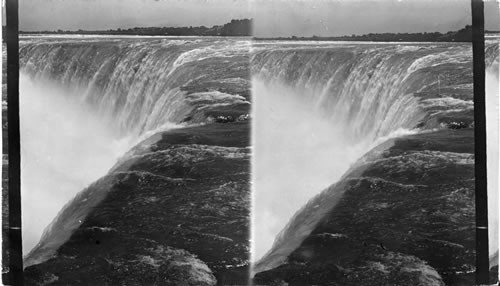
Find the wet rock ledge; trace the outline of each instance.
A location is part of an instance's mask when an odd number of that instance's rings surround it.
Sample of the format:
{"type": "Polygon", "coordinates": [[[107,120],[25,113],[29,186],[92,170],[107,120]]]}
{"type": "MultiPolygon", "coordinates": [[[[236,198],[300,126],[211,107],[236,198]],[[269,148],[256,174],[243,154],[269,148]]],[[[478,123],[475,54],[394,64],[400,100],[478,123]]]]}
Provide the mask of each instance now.
{"type": "Polygon", "coordinates": [[[259,264],[260,270],[255,276],[255,285],[428,285],[474,285],[475,275],[474,141],[474,133],[472,127],[456,130],[448,129],[402,137],[385,143],[391,145],[374,150],[361,159],[340,182],[332,186],[310,202],[296,215],[268,255],[259,264]],[[290,243],[303,225],[314,217],[320,218],[310,233],[297,246],[290,243]]]}
{"type": "Polygon", "coordinates": [[[62,211],[45,234],[40,243],[25,259],[25,281],[27,285],[246,285],[248,280],[249,247],[250,177],[249,121],[221,124],[214,124],[174,130],[156,135],[134,148],[105,176],[82,192],[62,211]]]}

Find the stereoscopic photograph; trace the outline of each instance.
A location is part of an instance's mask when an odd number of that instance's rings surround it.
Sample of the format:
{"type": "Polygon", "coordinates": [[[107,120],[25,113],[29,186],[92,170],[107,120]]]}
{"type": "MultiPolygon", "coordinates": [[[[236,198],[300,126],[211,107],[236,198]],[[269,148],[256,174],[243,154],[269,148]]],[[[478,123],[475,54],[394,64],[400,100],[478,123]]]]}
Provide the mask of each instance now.
{"type": "Polygon", "coordinates": [[[499,62],[500,24],[499,1],[453,0],[86,0],[7,0],[7,5],[19,4],[17,30],[9,29],[9,11],[4,8],[2,91],[3,168],[2,173],[2,270],[4,285],[118,285],[317,285],[468,286],[477,284],[479,271],[491,285],[498,282],[499,62]],[[20,210],[11,205],[17,188],[12,188],[12,143],[20,146],[20,210]],[[18,33],[18,76],[13,81],[8,50],[14,32],[18,33]],[[11,90],[8,85],[18,84],[19,124],[11,123],[11,90]],[[21,216],[20,245],[13,234],[12,215],[21,216]],[[20,131],[16,142],[11,135],[14,128],[20,131]],[[23,254],[19,264],[14,255],[23,254]]]}
{"type": "Polygon", "coordinates": [[[249,56],[251,24],[247,2],[233,1],[20,1],[19,30],[21,179],[24,281],[26,285],[186,285],[245,284],[248,279],[250,214],[250,144],[249,139],[250,85],[249,56]]]}

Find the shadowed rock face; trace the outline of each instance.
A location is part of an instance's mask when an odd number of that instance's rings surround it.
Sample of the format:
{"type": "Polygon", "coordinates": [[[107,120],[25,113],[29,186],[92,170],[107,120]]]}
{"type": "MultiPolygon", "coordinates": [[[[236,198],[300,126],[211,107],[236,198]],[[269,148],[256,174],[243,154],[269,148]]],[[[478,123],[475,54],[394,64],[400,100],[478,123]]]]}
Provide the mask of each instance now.
{"type": "MultiPolygon", "coordinates": [[[[474,282],[475,248],[474,165],[473,129],[446,130],[409,136],[395,139],[392,147],[384,151],[373,152],[360,161],[364,163],[354,169],[343,179],[343,195],[336,206],[327,213],[310,234],[288,257],[284,264],[274,269],[259,273],[254,277],[257,284],[272,284],[280,281],[295,285],[470,285],[474,282]]],[[[328,194],[321,194],[326,199],[328,194]]]]}
{"type": "Polygon", "coordinates": [[[44,237],[34,253],[30,254],[33,262],[50,254],[51,259],[24,269],[27,285],[116,285],[125,281],[129,285],[246,285],[248,280],[247,267],[249,260],[249,212],[250,204],[249,181],[249,122],[238,123],[216,124],[180,129],[158,134],[134,148],[104,177],[79,194],[62,212],[53,223],[48,237],[44,237]],[[76,228],[69,238],[58,247],[53,242],[64,240],[64,228],[76,228]]]}

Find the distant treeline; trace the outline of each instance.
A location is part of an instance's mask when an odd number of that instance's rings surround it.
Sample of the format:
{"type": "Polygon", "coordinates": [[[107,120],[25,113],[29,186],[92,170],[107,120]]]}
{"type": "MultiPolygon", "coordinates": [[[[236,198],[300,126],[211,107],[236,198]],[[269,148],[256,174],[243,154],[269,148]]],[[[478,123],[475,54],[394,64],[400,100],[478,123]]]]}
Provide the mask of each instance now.
{"type": "MultiPolygon", "coordinates": [[[[472,25],[468,25],[458,31],[451,31],[444,34],[438,32],[426,33],[372,33],[361,35],[357,35],[333,37],[321,37],[317,36],[307,37],[298,37],[294,36],[290,37],[264,38],[254,38],[257,40],[304,40],[331,41],[363,41],[386,42],[472,42],[472,25]]],[[[486,31],[486,33],[499,33],[494,31],[486,31]]]]}
{"type": "Polygon", "coordinates": [[[161,35],[176,36],[251,36],[252,19],[244,19],[236,20],[232,19],[231,22],[223,25],[215,25],[211,27],[200,26],[196,27],[191,26],[187,27],[138,27],[126,29],[93,30],[72,30],[40,31],[32,32],[20,31],[20,34],[86,34],[109,35],[138,35],[157,36],[161,35]]]}
{"type": "MultiPolygon", "coordinates": [[[[160,35],[181,36],[252,36],[252,19],[241,19],[239,20],[231,20],[231,22],[223,25],[215,25],[211,27],[200,26],[194,27],[138,27],[126,29],[92,30],[79,30],[33,31],[20,31],[20,34],[86,34],[109,35],[141,35],[156,36],[160,35]]],[[[458,31],[451,31],[444,34],[439,32],[423,33],[372,33],[361,35],[342,36],[332,37],[317,36],[307,37],[281,37],[263,38],[255,37],[254,40],[306,40],[329,41],[350,41],[399,42],[471,42],[472,38],[472,26],[468,25],[458,31]]],[[[485,33],[500,33],[500,31],[485,31],[485,33]]],[[[7,28],[3,25],[4,36],[7,28]]]]}

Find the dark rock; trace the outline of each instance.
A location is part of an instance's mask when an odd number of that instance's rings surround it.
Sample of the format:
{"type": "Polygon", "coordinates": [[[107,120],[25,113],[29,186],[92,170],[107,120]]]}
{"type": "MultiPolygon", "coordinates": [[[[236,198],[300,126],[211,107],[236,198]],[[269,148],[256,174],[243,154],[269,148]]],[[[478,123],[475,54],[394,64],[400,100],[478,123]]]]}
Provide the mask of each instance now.
{"type": "Polygon", "coordinates": [[[305,236],[301,243],[287,254],[289,237],[294,235],[296,224],[290,223],[281,240],[259,264],[263,270],[255,275],[255,282],[260,285],[271,285],[279,280],[294,285],[474,285],[475,245],[474,168],[473,129],[449,130],[436,131],[394,139],[392,147],[384,151],[377,150],[377,156],[369,154],[335,186],[328,189],[311,202],[293,218],[297,220],[315,216],[314,212],[321,212],[321,204],[334,206],[319,219],[309,235],[305,236]],[[284,255],[278,267],[276,255],[280,253],[284,255]],[[343,194],[335,203],[334,192],[343,194]],[[267,258],[271,267],[265,268],[267,258]]]}
{"type": "Polygon", "coordinates": [[[140,285],[246,285],[248,280],[250,191],[249,182],[249,126],[247,122],[219,125],[208,125],[165,132],[131,150],[113,169],[109,174],[79,194],[60,214],[40,243],[25,259],[30,263],[42,262],[25,268],[26,285],[48,284],[53,285],[140,285]]]}

